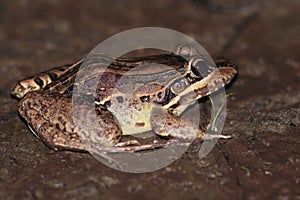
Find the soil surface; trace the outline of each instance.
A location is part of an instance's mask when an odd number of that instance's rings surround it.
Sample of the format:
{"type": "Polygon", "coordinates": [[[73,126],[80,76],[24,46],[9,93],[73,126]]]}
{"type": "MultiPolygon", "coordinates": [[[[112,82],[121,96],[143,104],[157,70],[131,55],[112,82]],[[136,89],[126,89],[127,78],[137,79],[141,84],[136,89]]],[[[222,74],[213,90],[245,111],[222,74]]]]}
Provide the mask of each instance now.
{"type": "Polygon", "coordinates": [[[300,199],[300,57],[300,19],[299,14],[300,2],[296,0],[274,0],[270,1],[250,0],[190,0],[142,1],[136,0],[124,2],[120,0],[108,1],[45,0],[41,1],[27,0],[2,0],[0,4],[0,150],[0,199],[252,199],[276,199],[281,200],[300,199]],[[101,163],[89,154],[67,151],[54,152],[32,134],[17,113],[18,101],[10,96],[10,89],[14,82],[20,79],[50,68],[78,60],[106,38],[125,30],[146,26],[164,27],[176,30],[193,37],[211,54],[226,56],[239,63],[239,74],[235,81],[227,89],[227,116],[223,133],[234,135],[232,140],[219,140],[209,155],[202,159],[197,156],[202,142],[194,143],[185,154],[169,166],[150,173],[135,174],[122,172],[110,168],[101,163]]]}

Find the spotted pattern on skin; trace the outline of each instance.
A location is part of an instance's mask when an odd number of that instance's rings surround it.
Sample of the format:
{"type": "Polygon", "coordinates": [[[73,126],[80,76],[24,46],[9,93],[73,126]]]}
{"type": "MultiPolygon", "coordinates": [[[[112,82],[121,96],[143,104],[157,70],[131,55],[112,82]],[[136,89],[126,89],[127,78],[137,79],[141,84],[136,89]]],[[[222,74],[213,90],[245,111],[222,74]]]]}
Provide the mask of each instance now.
{"type": "Polygon", "coordinates": [[[177,54],[166,54],[135,58],[120,58],[112,62],[105,71],[97,68],[91,69],[89,77],[75,84],[75,79],[81,64],[82,60],[70,65],[65,65],[17,82],[11,91],[14,96],[21,99],[19,106],[19,112],[33,132],[50,147],[56,150],[65,149],[80,151],[90,150],[115,152],[134,151],[164,146],[163,144],[155,143],[143,145],[139,145],[133,142],[134,146],[123,146],[120,142],[122,135],[130,135],[153,129],[159,135],[177,137],[185,139],[190,139],[196,137],[205,138],[203,133],[194,124],[187,120],[181,121],[179,116],[193,101],[213,92],[228,83],[237,72],[234,64],[230,61],[223,60],[216,63],[219,70],[219,75],[209,65],[205,65],[205,58],[194,56],[195,60],[186,60],[195,54],[195,49],[184,46],[177,54]],[[92,98],[81,96],[82,101],[78,110],[72,110],[72,97],[74,88],[82,86],[90,93],[92,98]],[[180,78],[187,87],[185,89],[171,88],[180,78]],[[75,126],[73,119],[73,113],[81,119],[80,124],[85,124],[84,128],[75,126]],[[163,108],[164,115],[150,114],[157,107],[163,108]],[[94,109],[88,109],[85,100],[91,100],[95,105],[94,109]],[[121,78],[135,86],[129,89],[126,84],[120,83],[121,78]],[[98,82],[95,98],[94,91],[89,90],[98,82]],[[127,96],[133,89],[133,99],[129,101],[127,96]],[[167,66],[167,68],[160,68],[156,63],[167,66]],[[103,72],[100,80],[98,76],[99,72],[103,72]],[[138,68],[145,63],[148,67],[138,68]],[[132,128],[137,128],[137,132],[132,132],[132,128]],[[113,107],[115,100],[119,105],[113,107]],[[96,118],[91,117],[96,113],[96,118]],[[117,85],[117,91],[113,90],[117,85]],[[121,127],[125,126],[126,131],[121,127]]]}

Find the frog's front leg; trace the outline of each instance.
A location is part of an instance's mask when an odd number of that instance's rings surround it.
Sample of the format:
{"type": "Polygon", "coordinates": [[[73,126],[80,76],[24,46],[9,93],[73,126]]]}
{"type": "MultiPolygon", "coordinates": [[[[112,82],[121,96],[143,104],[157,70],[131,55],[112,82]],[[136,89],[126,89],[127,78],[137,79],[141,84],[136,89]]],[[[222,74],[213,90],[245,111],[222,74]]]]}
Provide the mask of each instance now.
{"type": "Polygon", "coordinates": [[[213,134],[205,133],[199,129],[198,124],[194,123],[192,120],[178,116],[176,116],[172,115],[165,110],[159,107],[155,107],[157,108],[154,108],[151,114],[151,124],[152,128],[158,135],[165,136],[169,136],[180,139],[191,141],[194,139],[199,138],[203,140],[222,139],[228,139],[232,136],[228,136],[219,134],[213,134]]]}

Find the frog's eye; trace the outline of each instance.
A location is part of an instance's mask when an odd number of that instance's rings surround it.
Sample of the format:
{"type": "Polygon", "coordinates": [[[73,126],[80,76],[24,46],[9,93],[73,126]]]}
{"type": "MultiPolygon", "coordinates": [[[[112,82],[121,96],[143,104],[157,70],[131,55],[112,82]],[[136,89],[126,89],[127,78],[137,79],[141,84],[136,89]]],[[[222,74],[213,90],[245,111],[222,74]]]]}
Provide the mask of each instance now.
{"type": "Polygon", "coordinates": [[[197,59],[193,64],[192,68],[192,72],[198,77],[206,77],[210,72],[209,66],[207,64],[203,59],[197,59]]]}
{"type": "Polygon", "coordinates": [[[177,94],[185,90],[186,88],[186,83],[183,81],[179,81],[177,82],[171,87],[171,91],[176,94],[177,94]]]}

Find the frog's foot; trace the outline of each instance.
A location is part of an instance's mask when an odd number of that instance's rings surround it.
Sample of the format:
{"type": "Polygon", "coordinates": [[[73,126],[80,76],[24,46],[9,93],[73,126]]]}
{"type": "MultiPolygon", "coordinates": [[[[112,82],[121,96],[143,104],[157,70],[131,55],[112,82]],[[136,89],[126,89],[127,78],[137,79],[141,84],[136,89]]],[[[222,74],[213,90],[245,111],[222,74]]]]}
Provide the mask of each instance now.
{"type": "Polygon", "coordinates": [[[121,142],[117,143],[113,148],[117,148],[118,149],[114,149],[113,152],[136,152],[140,151],[151,150],[165,147],[169,145],[170,143],[169,139],[168,142],[164,143],[155,142],[148,144],[141,144],[136,140],[128,140],[130,141],[121,142]]]}
{"type": "Polygon", "coordinates": [[[203,140],[207,140],[222,139],[230,139],[234,137],[230,135],[215,134],[205,133],[204,133],[201,135],[201,137],[203,140]]]}
{"type": "Polygon", "coordinates": [[[120,142],[115,145],[117,147],[123,147],[127,146],[140,145],[140,143],[136,140],[128,140],[130,141],[120,142]]]}
{"type": "Polygon", "coordinates": [[[118,147],[121,152],[136,152],[148,150],[151,150],[165,147],[168,144],[166,143],[153,143],[149,144],[143,144],[135,146],[128,146],[118,147]]]}
{"type": "Polygon", "coordinates": [[[168,145],[168,143],[157,143],[143,144],[139,144],[139,142],[135,140],[117,143],[115,146],[107,146],[99,145],[95,144],[85,145],[85,149],[86,149],[91,152],[98,153],[100,152],[102,155],[103,151],[105,154],[112,153],[132,153],[142,151],[151,150],[155,149],[162,148],[168,145]]]}
{"type": "Polygon", "coordinates": [[[219,134],[217,133],[217,129],[216,127],[212,127],[210,123],[208,124],[207,124],[206,128],[206,132],[204,132],[199,130],[199,133],[198,134],[201,139],[205,140],[222,139],[230,139],[234,137],[231,135],[225,135],[219,134]]]}

